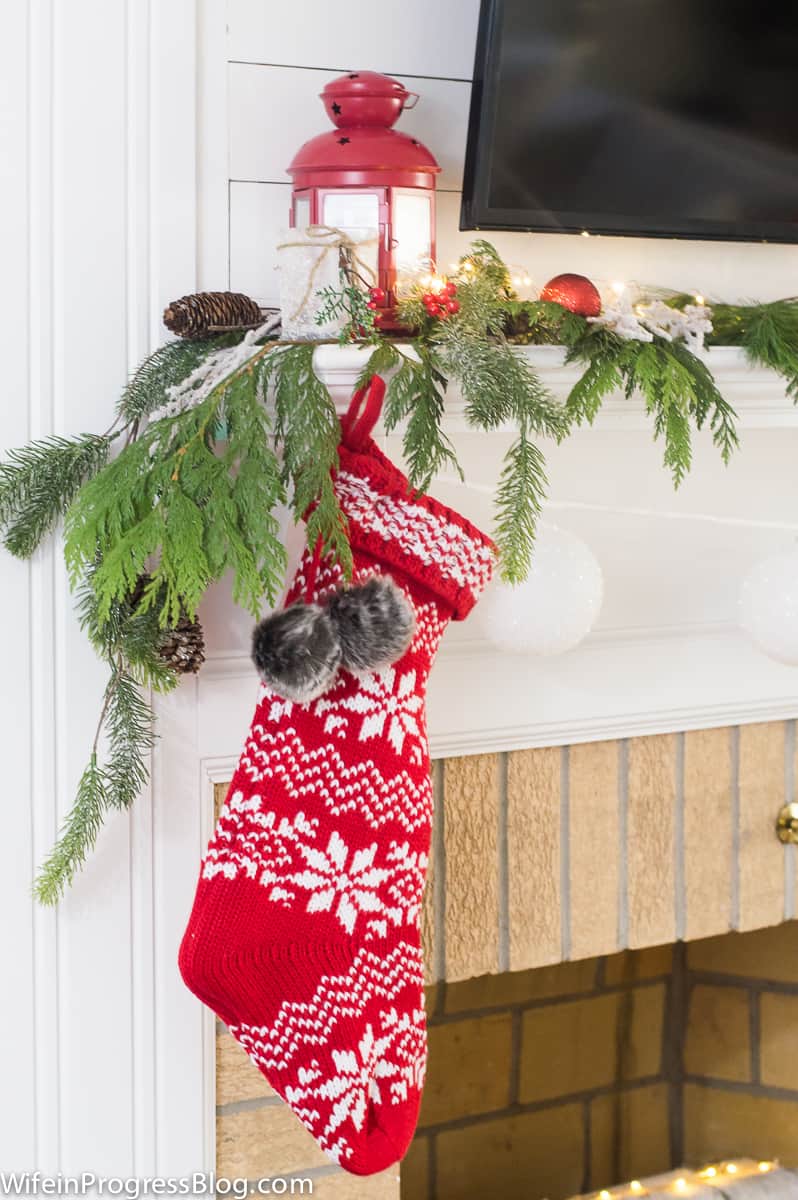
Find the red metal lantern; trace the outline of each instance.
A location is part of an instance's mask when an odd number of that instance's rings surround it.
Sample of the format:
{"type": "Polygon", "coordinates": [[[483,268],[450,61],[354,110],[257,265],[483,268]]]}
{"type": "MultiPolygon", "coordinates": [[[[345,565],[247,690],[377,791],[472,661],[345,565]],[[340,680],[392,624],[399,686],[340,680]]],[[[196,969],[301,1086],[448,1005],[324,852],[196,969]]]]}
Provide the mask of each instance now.
{"type": "Polygon", "coordinates": [[[301,229],[317,223],[346,230],[376,228],[379,232],[376,260],[377,284],[385,293],[384,306],[389,308],[395,301],[395,284],[399,271],[416,269],[424,262],[435,259],[435,177],[441,169],[430,152],[416,139],[391,128],[404,109],[414,107],[418,97],[397,80],[374,72],[364,71],[347,74],[328,83],[321,94],[327,114],[337,127],[304,143],[287,169],[293,180],[290,226],[301,229]]]}

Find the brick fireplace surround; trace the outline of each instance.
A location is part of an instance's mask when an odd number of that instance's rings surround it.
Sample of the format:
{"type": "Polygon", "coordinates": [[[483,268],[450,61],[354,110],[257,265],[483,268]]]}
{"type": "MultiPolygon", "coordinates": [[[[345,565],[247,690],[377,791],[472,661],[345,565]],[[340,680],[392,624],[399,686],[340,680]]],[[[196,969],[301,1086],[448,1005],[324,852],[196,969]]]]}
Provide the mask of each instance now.
{"type": "Polygon", "coordinates": [[[313,1179],[314,1196],[331,1200],[463,1200],[495,1194],[506,1200],[555,1200],[687,1164],[745,1155],[798,1163],[798,937],[795,851],[778,843],[773,827],[780,806],[794,795],[795,722],[765,724],[448,760],[435,764],[436,810],[433,858],[424,911],[430,1051],[428,1078],[417,1136],[402,1166],[365,1181],[333,1168],[220,1025],[217,1034],[217,1167],[219,1174],[259,1178],[283,1174],[313,1179]]]}

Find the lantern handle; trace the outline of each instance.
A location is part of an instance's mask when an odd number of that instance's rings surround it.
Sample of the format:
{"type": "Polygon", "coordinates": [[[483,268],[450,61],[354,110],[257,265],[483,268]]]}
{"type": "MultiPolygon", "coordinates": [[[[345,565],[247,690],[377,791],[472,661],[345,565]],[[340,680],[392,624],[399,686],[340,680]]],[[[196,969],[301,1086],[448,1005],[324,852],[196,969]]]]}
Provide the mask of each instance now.
{"type": "Polygon", "coordinates": [[[407,92],[406,97],[403,103],[402,111],[410,110],[415,107],[419,99],[419,93],[407,92]],[[408,104],[407,100],[412,97],[413,102],[408,104]]]}

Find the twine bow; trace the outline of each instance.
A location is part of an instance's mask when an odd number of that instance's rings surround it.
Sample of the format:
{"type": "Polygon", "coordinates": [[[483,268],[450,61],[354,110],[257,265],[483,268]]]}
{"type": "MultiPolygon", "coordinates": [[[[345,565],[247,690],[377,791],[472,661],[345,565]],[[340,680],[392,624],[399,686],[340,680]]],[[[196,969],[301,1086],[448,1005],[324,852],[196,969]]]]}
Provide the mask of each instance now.
{"type": "MultiPolygon", "coordinates": [[[[322,251],[313,264],[305,291],[299,304],[289,318],[294,321],[303,310],[311,297],[320,267],[331,250],[337,250],[339,271],[351,283],[354,278],[360,279],[367,287],[376,284],[377,276],[373,268],[360,257],[355,248],[374,245],[379,241],[378,237],[356,241],[340,228],[324,225],[309,225],[305,231],[309,238],[329,238],[326,242],[309,243],[316,246],[322,251]]],[[[278,244],[277,250],[306,247],[310,244],[306,241],[288,241],[278,244]]]]}

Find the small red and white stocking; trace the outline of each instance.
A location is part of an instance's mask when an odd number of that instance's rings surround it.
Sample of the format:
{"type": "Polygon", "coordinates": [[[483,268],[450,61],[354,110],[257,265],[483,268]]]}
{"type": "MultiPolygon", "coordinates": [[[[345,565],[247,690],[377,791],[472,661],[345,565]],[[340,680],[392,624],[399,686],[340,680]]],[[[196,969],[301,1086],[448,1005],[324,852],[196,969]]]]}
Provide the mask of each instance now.
{"type": "Polygon", "coordinates": [[[425,495],[418,494],[369,437],[381,406],[384,384],[375,377],[367,393],[357,393],[344,422],[335,490],[348,522],[355,569],[349,585],[331,560],[307,549],[287,597],[286,607],[255,630],[254,658],[264,678],[249,734],[201,870],[194,905],[180,951],[180,968],[187,986],[219,1015],[269,1081],[332,1158],[356,1175],[377,1172],[403,1157],[415,1130],[426,1062],[420,911],[430,846],[432,794],[425,716],[425,687],[435,653],[449,619],[464,619],[492,574],[496,551],[491,541],[460,515],[425,495]]]}

